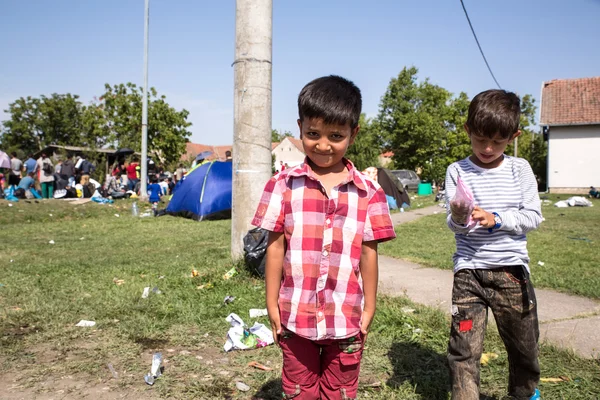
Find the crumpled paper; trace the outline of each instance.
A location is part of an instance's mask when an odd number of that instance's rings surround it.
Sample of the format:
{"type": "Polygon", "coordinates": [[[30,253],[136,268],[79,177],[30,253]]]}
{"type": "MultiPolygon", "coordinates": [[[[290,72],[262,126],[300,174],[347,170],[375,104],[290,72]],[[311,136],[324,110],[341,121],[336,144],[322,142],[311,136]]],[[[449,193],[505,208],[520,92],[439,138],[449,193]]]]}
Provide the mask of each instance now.
{"type": "Polygon", "coordinates": [[[227,334],[227,339],[223,349],[227,352],[231,350],[245,350],[263,347],[275,343],[271,329],[262,324],[256,322],[252,327],[248,328],[247,327],[242,319],[236,313],[232,313],[227,316],[226,321],[230,323],[231,327],[227,334]]]}

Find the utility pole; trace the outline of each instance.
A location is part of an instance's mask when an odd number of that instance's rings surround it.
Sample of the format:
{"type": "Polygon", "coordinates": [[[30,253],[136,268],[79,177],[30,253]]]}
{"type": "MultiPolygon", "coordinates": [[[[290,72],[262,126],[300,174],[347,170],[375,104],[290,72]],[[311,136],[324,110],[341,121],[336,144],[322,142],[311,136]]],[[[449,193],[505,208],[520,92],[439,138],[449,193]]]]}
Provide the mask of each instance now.
{"type": "Polygon", "coordinates": [[[518,157],[518,137],[514,139],[514,157],[518,157]]]}
{"type": "Polygon", "coordinates": [[[231,253],[234,260],[243,257],[243,238],[251,226],[250,224],[266,183],[271,176],[271,163],[272,73],[272,0],[236,0],[236,36],[234,68],[234,116],[233,169],[232,218],[231,253]]]}
{"type": "Polygon", "coordinates": [[[149,0],[145,0],[144,34],[144,76],[143,89],[142,112],[142,131],[141,150],[140,193],[140,197],[147,198],[147,130],[148,108],[148,53],[149,31],[149,0]]]}

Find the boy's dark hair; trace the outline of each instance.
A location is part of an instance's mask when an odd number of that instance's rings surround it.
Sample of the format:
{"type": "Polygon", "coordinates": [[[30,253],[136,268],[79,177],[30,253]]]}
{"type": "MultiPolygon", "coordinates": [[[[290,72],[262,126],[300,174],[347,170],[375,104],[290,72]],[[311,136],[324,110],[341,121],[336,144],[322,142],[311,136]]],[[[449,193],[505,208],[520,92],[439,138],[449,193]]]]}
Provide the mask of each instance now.
{"type": "Polygon", "coordinates": [[[28,158],[33,158],[33,153],[29,153],[28,156],[28,158]]]}
{"type": "Polygon", "coordinates": [[[362,107],[362,98],[360,90],[353,82],[339,76],[331,75],[315,79],[308,83],[301,91],[298,97],[298,105],[299,117],[302,122],[306,118],[322,118],[325,124],[349,124],[353,130],[358,124],[362,107]]]}
{"type": "Polygon", "coordinates": [[[491,89],[480,93],[474,97],[469,106],[466,126],[470,133],[491,138],[498,134],[504,139],[511,138],[513,134],[518,131],[521,112],[520,109],[520,98],[514,93],[503,90],[491,89]]]}
{"type": "Polygon", "coordinates": [[[17,154],[14,150],[12,153],[11,151],[11,156],[15,157],[16,159],[17,155],[17,154]]]}
{"type": "Polygon", "coordinates": [[[158,182],[158,180],[156,176],[151,176],[150,178],[150,182],[153,184],[158,182]]]}

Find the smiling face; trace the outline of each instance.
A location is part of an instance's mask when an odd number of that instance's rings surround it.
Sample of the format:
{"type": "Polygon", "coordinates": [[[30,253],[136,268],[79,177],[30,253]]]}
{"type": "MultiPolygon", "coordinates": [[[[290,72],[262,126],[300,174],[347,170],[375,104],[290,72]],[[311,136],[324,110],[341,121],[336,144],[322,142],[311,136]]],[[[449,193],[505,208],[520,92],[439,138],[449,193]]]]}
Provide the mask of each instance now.
{"type": "Polygon", "coordinates": [[[305,118],[302,122],[299,118],[298,123],[300,130],[300,135],[305,153],[313,164],[313,168],[317,173],[340,172],[344,167],[342,160],[349,146],[353,143],[357,133],[358,133],[359,127],[352,129],[349,124],[325,124],[322,118],[305,118]]]}
{"type": "Polygon", "coordinates": [[[471,159],[478,167],[489,169],[498,167],[503,162],[503,155],[506,148],[515,138],[519,136],[521,132],[519,130],[509,138],[504,138],[498,134],[494,135],[492,138],[482,135],[470,132],[466,126],[465,128],[469,136],[473,153],[471,159]]]}

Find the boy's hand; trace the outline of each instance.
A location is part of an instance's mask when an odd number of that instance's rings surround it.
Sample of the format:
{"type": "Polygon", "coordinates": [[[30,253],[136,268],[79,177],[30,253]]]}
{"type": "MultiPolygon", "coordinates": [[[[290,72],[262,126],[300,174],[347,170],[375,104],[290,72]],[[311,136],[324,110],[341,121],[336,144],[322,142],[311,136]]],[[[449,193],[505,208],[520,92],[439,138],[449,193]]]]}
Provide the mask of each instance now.
{"type": "Polygon", "coordinates": [[[268,309],[268,315],[270,322],[271,327],[275,344],[279,347],[279,335],[281,335],[282,331],[281,326],[279,309],[277,308],[275,309],[268,309]]]}
{"type": "Polygon", "coordinates": [[[455,223],[464,225],[467,221],[469,216],[470,210],[470,206],[465,203],[459,202],[455,202],[451,201],[450,206],[452,217],[452,219],[455,223]]]}
{"type": "Polygon", "coordinates": [[[488,212],[476,206],[473,211],[471,216],[473,220],[479,222],[480,226],[488,228],[495,226],[496,222],[495,221],[494,214],[488,212]]]}
{"type": "Polygon", "coordinates": [[[361,323],[361,333],[366,336],[367,335],[375,313],[367,310],[364,310],[362,314],[361,323]]]}

